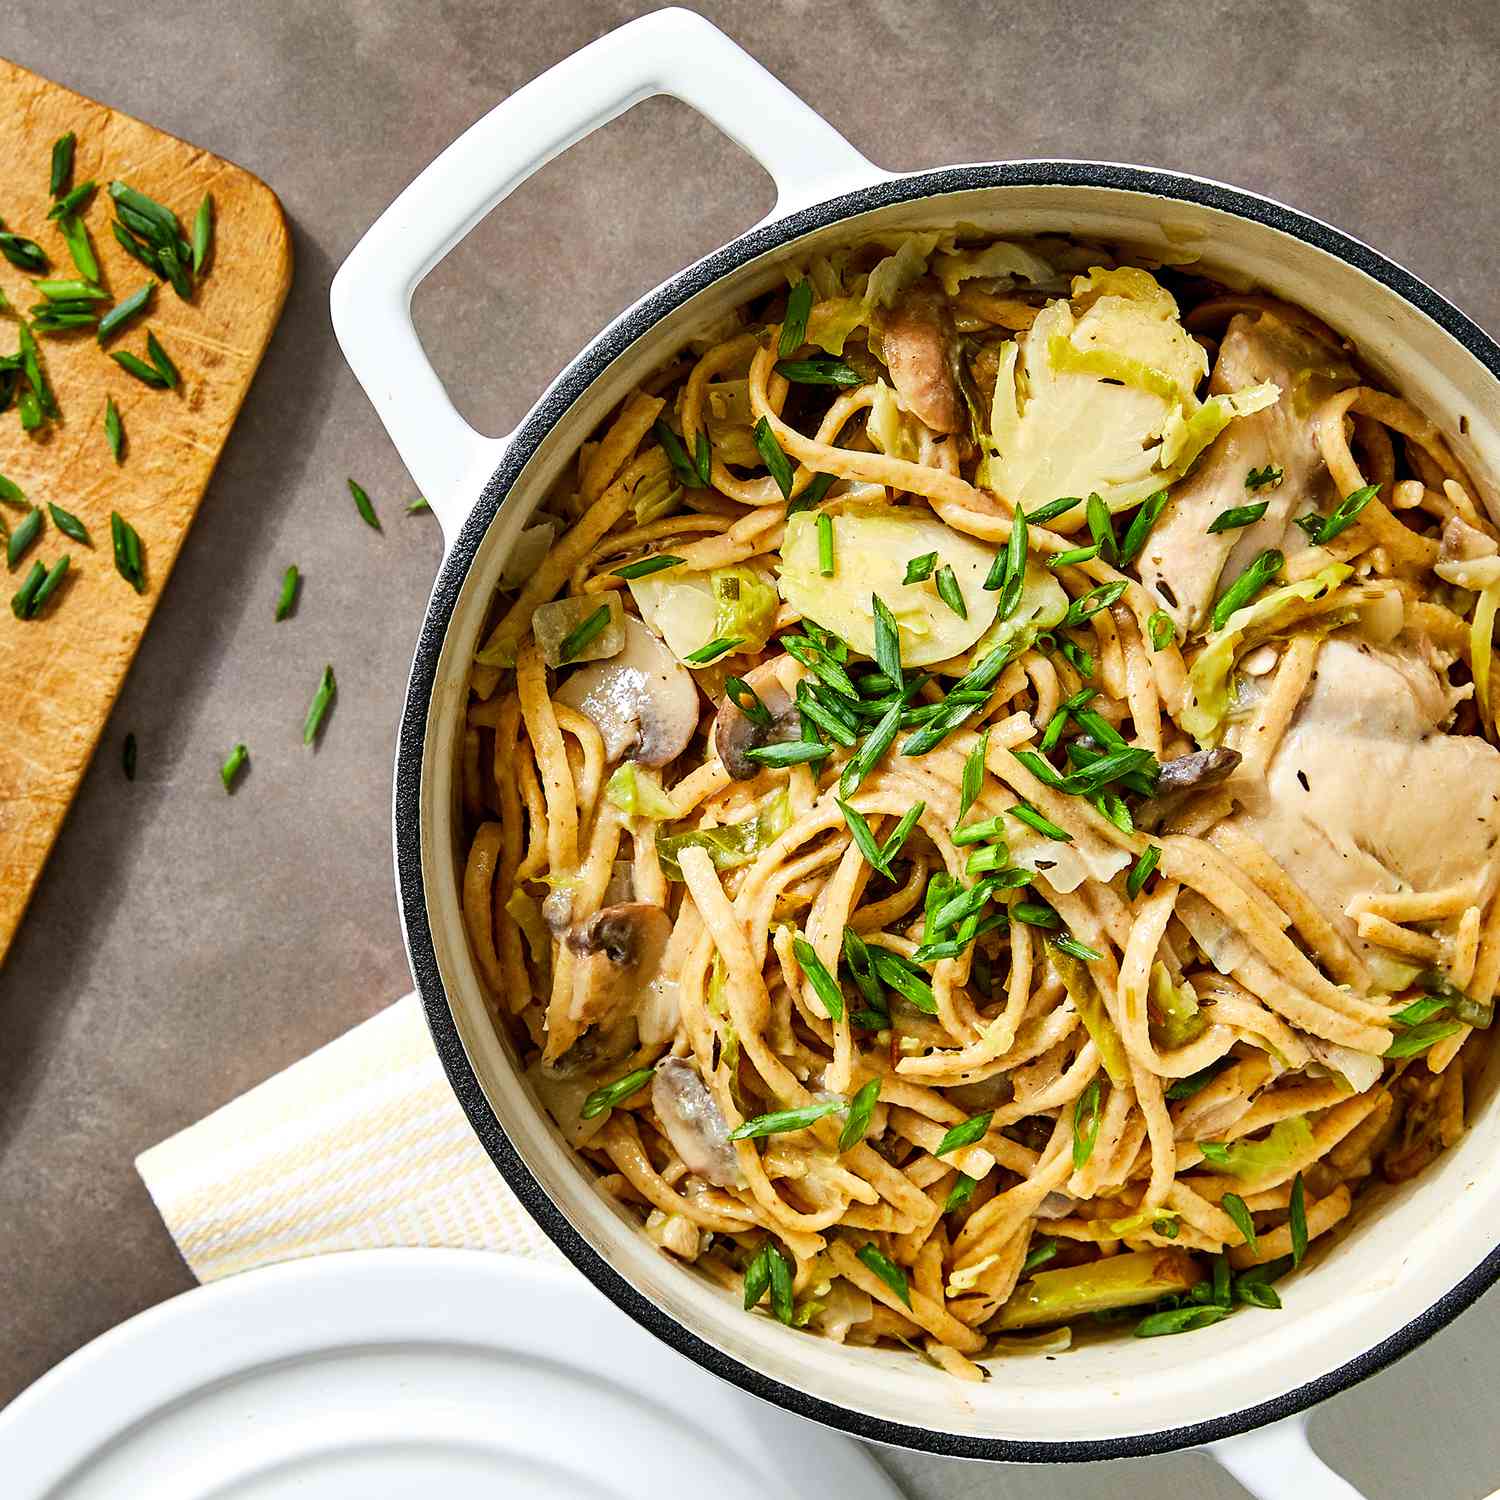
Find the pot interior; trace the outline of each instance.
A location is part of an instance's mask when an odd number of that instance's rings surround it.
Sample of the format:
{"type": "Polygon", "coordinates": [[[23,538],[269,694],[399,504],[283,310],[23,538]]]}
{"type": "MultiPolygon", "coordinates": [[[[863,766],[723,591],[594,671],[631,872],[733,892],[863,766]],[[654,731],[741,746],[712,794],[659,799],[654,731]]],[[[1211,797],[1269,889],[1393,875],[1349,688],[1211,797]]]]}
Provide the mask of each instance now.
{"type": "MultiPolygon", "coordinates": [[[[997,234],[1067,233],[1128,246],[1174,261],[1195,253],[1202,269],[1233,285],[1254,285],[1308,307],[1355,342],[1371,365],[1446,431],[1485,489],[1484,504],[1500,515],[1500,449],[1495,376],[1454,335],[1366,271],[1279,228],[1205,203],[1114,187],[1051,183],[938,189],[971,169],[955,169],[907,189],[919,196],[842,217],[769,250],[710,283],[629,343],[542,438],[479,544],[457,596],[436,672],[421,761],[420,846],[425,905],[439,974],[455,1027],[489,1110],[553,1205],[603,1262],[587,1268],[614,1295],[613,1272],[713,1351],[846,1414],[854,1429],[921,1446],[980,1452],[986,1439],[1025,1443],[1098,1442],[1147,1435],[1145,1447],[1171,1447],[1205,1436],[1181,1431],[1284,1397],[1355,1361],[1412,1322],[1474,1270],[1495,1245],[1492,1161],[1500,1154],[1500,1111],[1493,1107],[1495,1068],[1490,1068],[1465,1138],[1416,1181],[1366,1194],[1349,1234],[1281,1285],[1284,1312],[1248,1310],[1186,1339],[1094,1338],[1060,1356],[995,1359],[986,1385],[962,1384],[904,1353],[849,1349],[743,1313],[734,1298],[660,1252],[591,1180],[532,1095],[491,1022],[461,921],[456,769],[469,663],[506,550],[579,442],[634,384],[710,321],[779,278],[785,263],[864,233],[973,224],[997,234]]],[[[758,1383],[718,1360],[720,1371],[754,1387],[758,1383]]]]}

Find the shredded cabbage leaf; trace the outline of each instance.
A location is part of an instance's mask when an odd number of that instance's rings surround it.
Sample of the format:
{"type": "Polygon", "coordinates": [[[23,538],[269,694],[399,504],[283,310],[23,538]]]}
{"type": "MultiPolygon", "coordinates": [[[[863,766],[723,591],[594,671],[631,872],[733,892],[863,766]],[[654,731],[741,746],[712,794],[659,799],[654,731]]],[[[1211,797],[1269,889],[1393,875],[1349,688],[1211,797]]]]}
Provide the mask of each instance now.
{"type": "Polygon", "coordinates": [[[1162,1020],[1152,1022],[1150,1029],[1156,1045],[1171,1049],[1178,1048],[1196,1039],[1207,1029],[1207,1020],[1201,1012],[1195,992],[1191,984],[1185,981],[1180,986],[1174,985],[1165,964],[1158,962],[1153,965],[1150,978],[1151,1001],[1162,1020]]]}
{"type": "Polygon", "coordinates": [[[658,778],[650,769],[627,759],[614,771],[605,786],[605,797],[617,808],[628,815],[658,820],[680,817],[675,801],[663,789],[658,778]]]}
{"type": "Polygon", "coordinates": [[[658,858],[663,872],[670,879],[681,882],[684,878],[679,861],[681,850],[688,848],[701,848],[707,851],[717,870],[731,869],[750,862],[773,843],[790,824],[791,810],[788,790],[784,787],[765,803],[755,817],[738,823],[668,835],[658,832],[656,843],[658,858]]]}
{"type": "Polygon", "coordinates": [[[1234,662],[1247,635],[1275,620],[1292,605],[1318,599],[1351,575],[1352,569],[1347,564],[1332,564],[1312,577],[1271,590],[1243,608],[1232,613],[1221,630],[1211,634],[1188,674],[1188,691],[1179,722],[1203,745],[1216,740],[1230,703],[1229,684],[1234,662]]]}
{"type": "Polygon", "coordinates": [[[932,269],[949,297],[957,296],[962,281],[972,279],[1003,280],[1010,286],[1019,278],[1035,286],[1051,281],[1056,274],[1052,265],[1034,252],[1010,242],[997,242],[979,249],[941,253],[932,261],[932,269]]]}
{"type": "Polygon", "coordinates": [[[684,659],[713,639],[724,637],[739,638],[743,652],[763,650],[772,632],[780,601],[774,582],[768,572],[746,563],[704,572],[672,570],[628,582],[643,621],[661,637],[679,659],[684,659]]]}
{"type": "Polygon", "coordinates": [[[1101,995],[1085,963],[1049,944],[1048,952],[1068,995],[1098,1051],[1111,1082],[1115,1087],[1123,1088],[1131,1086],[1131,1074],[1123,1041],[1108,1013],[1101,995]]]}
{"type": "Polygon", "coordinates": [[[1314,1149],[1314,1138],[1311,1126],[1306,1116],[1296,1116],[1276,1123],[1264,1140],[1243,1139],[1227,1143],[1209,1141],[1197,1143],[1207,1161],[1219,1170],[1244,1179],[1255,1179],[1277,1172],[1314,1149]]]}
{"type": "Polygon", "coordinates": [[[1207,353],[1181,324],[1175,299],[1148,272],[1135,267],[1095,268],[1073,280],[1071,300],[1055,299],[1044,308],[1026,336],[1003,345],[988,434],[979,436],[985,453],[978,480],[1028,508],[1063,495],[1099,492],[1112,512],[1129,508],[1180,476],[1228,421],[1278,400],[1280,389],[1268,383],[1201,402],[1194,392],[1208,372],[1207,353]]]}
{"type": "MultiPolygon", "coordinates": [[[[870,271],[861,290],[843,298],[842,305],[831,309],[820,309],[818,316],[809,320],[808,339],[832,355],[842,355],[845,343],[855,329],[868,323],[878,308],[890,308],[904,290],[926,274],[929,258],[945,236],[940,231],[909,234],[900,240],[894,253],[880,260],[870,271]]],[[[815,276],[815,289],[820,284],[815,276]]]]}

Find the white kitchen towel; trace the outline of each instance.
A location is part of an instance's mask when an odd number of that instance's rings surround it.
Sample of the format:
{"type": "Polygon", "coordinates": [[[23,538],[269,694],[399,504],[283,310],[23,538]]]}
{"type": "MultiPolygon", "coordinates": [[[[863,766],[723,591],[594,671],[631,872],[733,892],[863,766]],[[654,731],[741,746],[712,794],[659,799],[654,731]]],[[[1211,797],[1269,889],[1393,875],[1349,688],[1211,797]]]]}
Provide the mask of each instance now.
{"type": "Polygon", "coordinates": [[[410,995],[137,1158],[136,1166],[190,1269],[202,1283],[268,1263],[357,1248],[420,1246],[487,1249],[547,1258],[558,1254],[513,1196],[483,1149],[447,1083],[415,995],[410,995]]]}

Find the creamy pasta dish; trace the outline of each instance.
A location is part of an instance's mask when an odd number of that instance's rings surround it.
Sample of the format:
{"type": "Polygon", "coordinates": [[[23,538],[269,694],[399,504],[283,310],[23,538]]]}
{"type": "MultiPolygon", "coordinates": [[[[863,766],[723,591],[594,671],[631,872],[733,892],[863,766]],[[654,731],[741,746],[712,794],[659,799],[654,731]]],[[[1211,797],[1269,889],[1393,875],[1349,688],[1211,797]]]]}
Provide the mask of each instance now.
{"type": "Polygon", "coordinates": [[[964,1379],[1002,1353],[1060,1350],[1098,1324],[1149,1337],[1279,1310],[1278,1281],[1318,1254],[1370,1184],[1411,1177],[1458,1137],[1500,970],[1500,784],[1490,666],[1500,564],[1492,504],[1430,419],[1378,383],[1356,349],[1307,309],[1118,251],[1053,238],[1006,242],[961,229],[861,242],[805,262],[650,374],[580,448],[511,553],[471,675],[463,767],[466,923],[493,1014],[558,1128],[608,1194],[667,1255],[692,1264],[762,1317],[851,1344],[904,1347],[964,1379]]]}

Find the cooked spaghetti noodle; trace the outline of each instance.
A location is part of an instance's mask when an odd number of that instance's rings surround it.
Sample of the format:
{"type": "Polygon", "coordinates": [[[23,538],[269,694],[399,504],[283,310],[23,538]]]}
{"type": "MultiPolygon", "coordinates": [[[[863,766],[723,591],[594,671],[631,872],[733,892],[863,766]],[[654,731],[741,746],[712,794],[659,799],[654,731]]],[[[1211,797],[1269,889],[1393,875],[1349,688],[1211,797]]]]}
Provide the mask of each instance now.
{"type": "Polygon", "coordinates": [[[958,1377],[1033,1341],[1052,1351],[1091,1318],[1127,1315],[1141,1335],[1198,1329],[1241,1307],[1277,1308],[1275,1282],[1346,1218],[1371,1181],[1408,1177],[1456,1139],[1500,970],[1500,776],[1490,664],[1500,562],[1492,508],[1436,426],[1368,378],[1355,351],[1308,311],[1093,247],[929,232],[819,256],[687,347],[623,402],[558,483],[521,546],[473,670],[463,767],[470,845],[462,895],[479,977],[539,1096],[607,1192],[659,1246],[779,1320],[856,1344],[905,1344],[958,1377]]]}

